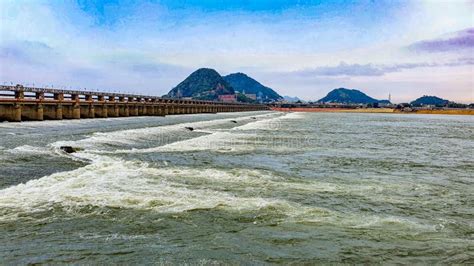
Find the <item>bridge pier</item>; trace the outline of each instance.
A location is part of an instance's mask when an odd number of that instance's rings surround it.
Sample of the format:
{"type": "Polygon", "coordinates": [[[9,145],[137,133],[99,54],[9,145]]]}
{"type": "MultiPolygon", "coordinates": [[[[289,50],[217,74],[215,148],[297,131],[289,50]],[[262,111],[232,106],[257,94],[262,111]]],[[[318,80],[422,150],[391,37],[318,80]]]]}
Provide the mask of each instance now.
{"type": "Polygon", "coordinates": [[[63,108],[61,104],[44,104],[43,107],[43,113],[44,119],[53,120],[59,120],[63,119],[63,108]]]}
{"type": "Polygon", "coordinates": [[[143,106],[145,114],[145,115],[149,116],[153,116],[157,115],[155,113],[155,109],[154,107],[149,105],[144,105],[146,106],[143,106]]]}
{"type": "Polygon", "coordinates": [[[12,104],[1,104],[0,107],[0,121],[19,122],[21,121],[21,113],[22,109],[20,105],[16,103],[12,104]]]}
{"type": "Polygon", "coordinates": [[[128,107],[130,108],[129,111],[130,109],[129,114],[131,116],[138,116],[139,114],[138,110],[138,106],[136,105],[128,107]]]}
{"type": "Polygon", "coordinates": [[[36,121],[41,121],[44,119],[43,116],[43,105],[41,104],[27,104],[29,105],[23,104],[21,107],[21,120],[23,121],[27,120],[36,121]]]}
{"type": "Polygon", "coordinates": [[[100,104],[102,105],[97,105],[93,106],[94,110],[94,116],[96,117],[103,118],[107,118],[108,116],[108,107],[104,104],[100,104]]]}
{"type": "Polygon", "coordinates": [[[108,104],[110,105],[106,105],[107,111],[108,118],[109,117],[118,117],[119,115],[119,109],[117,105],[115,104],[108,104]]]}
{"type": "Polygon", "coordinates": [[[95,118],[95,109],[93,105],[92,104],[88,104],[86,105],[80,105],[80,118],[95,118]]]}
{"type": "Polygon", "coordinates": [[[63,118],[70,119],[80,119],[81,117],[81,109],[79,104],[74,104],[70,105],[63,105],[62,111],[63,117],[63,118]]]}
{"type": "Polygon", "coordinates": [[[124,117],[128,117],[129,115],[129,106],[127,105],[120,105],[119,108],[119,116],[124,117]]]}

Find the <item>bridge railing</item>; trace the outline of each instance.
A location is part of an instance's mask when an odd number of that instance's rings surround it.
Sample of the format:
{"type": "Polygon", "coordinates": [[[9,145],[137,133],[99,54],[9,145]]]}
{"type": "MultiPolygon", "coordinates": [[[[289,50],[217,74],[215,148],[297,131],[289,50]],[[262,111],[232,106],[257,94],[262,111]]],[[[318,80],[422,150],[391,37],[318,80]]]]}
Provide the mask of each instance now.
{"type": "Polygon", "coordinates": [[[189,105],[215,105],[238,106],[265,106],[260,104],[245,103],[227,102],[215,101],[195,100],[172,98],[165,98],[157,96],[153,96],[137,94],[129,94],[109,92],[84,91],[80,90],[71,90],[51,88],[47,88],[31,87],[19,85],[0,85],[0,98],[7,99],[21,99],[54,100],[68,100],[91,101],[113,101],[136,102],[152,102],[176,104],[189,105]]]}

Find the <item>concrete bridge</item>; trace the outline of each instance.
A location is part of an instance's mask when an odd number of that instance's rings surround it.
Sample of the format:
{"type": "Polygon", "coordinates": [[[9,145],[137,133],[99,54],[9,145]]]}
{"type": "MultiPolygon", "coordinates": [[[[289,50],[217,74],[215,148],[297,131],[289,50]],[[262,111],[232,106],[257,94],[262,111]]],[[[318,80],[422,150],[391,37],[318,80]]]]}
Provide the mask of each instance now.
{"type": "Polygon", "coordinates": [[[184,114],[250,111],[269,110],[268,106],[258,104],[236,103],[163,98],[159,97],[129,94],[82,91],[27,87],[21,85],[7,86],[1,85],[0,90],[0,121],[18,122],[28,120],[39,121],[48,120],[119,117],[140,116],[162,116],[176,114],[184,114]]]}

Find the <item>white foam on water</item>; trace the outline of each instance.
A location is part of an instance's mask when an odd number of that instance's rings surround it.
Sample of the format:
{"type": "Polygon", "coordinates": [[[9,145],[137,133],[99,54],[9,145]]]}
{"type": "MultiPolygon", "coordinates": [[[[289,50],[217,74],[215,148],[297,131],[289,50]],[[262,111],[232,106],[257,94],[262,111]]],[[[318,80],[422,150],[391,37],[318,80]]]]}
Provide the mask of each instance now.
{"type": "Polygon", "coordinates": [[[282,129],[282,123],[284,123],[286,119],[287,120],[301,119],[304,115],[300,113],[278,113],[278,116],[274,116],[269,119],[259,120],[240,126],[233,128],[233,130],[278,130],[282,129]]]}
{"type": "MultiPolygon", "coordinates": [[[[92,134],[92,136],[81,140],[73,141],[60,141],[50,144],[54,147],[58,148],[61,146],[70,146],[93,150],[97,148],[97,144],[102,144],[123,145],[132,144],[138,141],[153,137],[165,137],[173,132],[183,131],[186,126],[195,128],[198,133],[203,128],[204,128],[221,124],[227,124],[231,120],[241,121],[248,120],[251,116],[242,116],[244,117],[230,118],[221,118],[213,120],[181,123],[177,124],[143,128],[135,129],[122,130],[110,132],[100,132],[92,134]]],[[[266,118],[264,117],[276,115],[273,113],[265,113],[267,114],[255,115],[253,117],[266,118]]],[[[202,132],[215,132],[215,131],[203,129],[202,132]]]]}
{"type": "Polygon", "coordinates": [[[328,225],[337,227],[341,227],[349,229],[365,229],[370,230],[376,228],[393,232],[397,234],[405,234],[409,232],[413,233],[428,232],[433,232],[441,230],[445,227],[443,225],[425,221],[419,221],[406,217],[387,216],[370,214],[364,215],[360,213],[342,213],[322,208],[312,208],[298,215],[290,217],[287,221],[298,223],[328,225]]]}
{"type": "Polygon", "coordinates": [[[211,150],[221,152],[232,152],[240,150],[245,150],[243,143],[239,143],[239,136],[243,136],[238,134],[230,132],[215,132],[211,134],[189,139],[178,141],[168,144],[162,146],[144,149],[140,149],[129,151],[133,153],[166,152],[183,152],[198,151],[211,150]]]}
{"type": "MultiPolygon", "coordinates": [[[[196,209],[223,208],[236,210],[251,209],[257,209],[268,206],[283,206],[290,209],[289,203],[282,200],[253,197],[240,197],[231,193],[201,188],[194,188],[185,184],[168,181],[176,174],[172,171],[149,168],[147,164],[117,160],[103,156],[95,162],[87,166],[71,171],[58,173],[1,190],[0,191],[0,219],[15,219],[19,216],[30,213],[49,211],[60,206],[62,210],[74,213],[82,207],[87,206],[140,209],[168,213],[181,212],[196,209]]],[[[199,171],[191,171],[187,173],[199,176],[199,171]]],[[[224,172],[214,172],[219,175],[224,172]]]]}
{"type": "Polygon", "coordinates": [[[350,227],[362,229],[367,228],[384,228],[392,230],[410,230],[428,232],[433,232],[438,230],[436,224],[430,224],[424,223],[413,218],[406,217],[388,216],[384,216],[370,215],[366,216],[362,215],[351,215],[354,217],[343,222],[350,227]]]}
{"type": "MultiPolygon", "coordinates": [[[[292,113],[283,114],[281,113],[272,113],[254,117],[260,120],[250,122],[242,126],[238,126],[230,129],[225,129],[210,131],[206,131],[211,134],[183,140],[179,140],[162,146],[142,149],[124,150],[117,150],[116,153],[139,153],[162,152],[179,152],[202,151],[209,150],[226,153],[227,152],[238,152],[254,150],[259,143],[259,141],[251,138],[256,136],[255,131],[250,131],[244,132],[244,130],[255,129],[262,129],[271,124],[277,122],[284,117],[289,116],[289,119],[295,119],[299,116],[292,116],[292,113]]],[[[283,150],[288,150],[285,146],[283,150]]],[[[250,117],[245,117],[243,119],[247,119],[250,117]]]]}
{"type": "MultiPolygon", "coordinates": [[[[119,239],[120,240],[125,240],[144,239],[149,238],[152,236],[150,234],[146,235],[131,235],[114,233],[112,234],[93,234],[95,233],[87,234],[81,234],[83,233],[79,234],[79,238],[84,239],[102,239],[106,241],[115,240],[119,239]]],[[[159,238],[159,235],[155,234],[153,235],[152,235],[154,239],[159,238]]]]}
{"type": "Polygon", "coordinates": [[[0,123],[0,128],[9,128],[28,129],[43,128],[63,126],[91,124],[97,124],[106,122],[111,121],[116,121],[119,119],[122,121],[128,121],[126,120],[135,121],[141,119],[146,119],[146,116],[140,116],[138,117],[129,117],[111,118],[89,119],[73,119],[55,120],[33,121],[14,122],[0,123]]]}
{"type": "Polygon", "coordinates": [[[418,231],[429,231],[436,230],[435,226],[401,217],[384,217],[376,215],[364,215],[360,213],[343,213],[316,206],[304,205],[279,198],[272,198],[267,195],[280,190],[294,193],[298,191],[309,196],[318,193],[338,193],[362,195],[372,190],[373,186],[347,185],[316,181],[300,182],[291,182],[286,177],[277,175],[270,171],[243,169],[219,169],[215,168],[195,169],[188,167],[175,167],[153,168],[145,163],[118,160],[110,157],[82,152],[78,152],[77,157],[93,161],[90,165],[71,171],[58,173],[11,187],[0,190],[0,220],[9,221],[44,211],[53,212],[59,208],[73,215],[88,215],[80,210],[85,207],[118,208],[154,211],[160,213],[176,213],[200,209],[221,209],[235,211],[257,211],[265,209],[276,211],[287,216],[282,222],[329,224],[350,228],[376,228],[387,227],[418,231]],[[244,188],[257,196],[244,196],[240,189],[244,188]]]}
{"type": "Polygon", "coordinates": [[[62,141],[51,144],[57,147],[64,145],[84,148],[93,153],[104,154],[137,153],[164,152],[183,152],[211,150],[221,152],[245,151],[254,148],[253,142],[248,140],[249,134],[239,134],[240,130],[228,129],[206,129],[206,127],[229,123],[230,119],[238,122],[245,121],[252,117],[263,119],[248,123],[258,123],[262,121],[278,118],[282,114],[278,113],[269,113],[255,116],[248,116],[231,119],[227,118],[208,121],[204,121],[188,123],[184,123],[166,126],[118,131],[106,133],[98,133],[89,138],[73,142],[66,142],[62,141]],[[97,150],[95,144],[99,143],[122,144],[131,144],[135,140],[140,140],[149,138],[153,136],[161,136],[165,137],[171,133],[184,130],[185,126],[194,127],[195,131],[208,134],[193,138],[181,140],[178,139],[174,142],[160,146],[140,149],[126,149],[110,151],[105,151],[97,150]]]}
{"type": "Polygon", "coordinates": [[[54,151],[50,149],[44,147],[25,145],[21,145],[23,146],[19,146],[12,149],[6,151],[12,154],[18,154],[37,155],[50,155],[54,154],[54,151]]]}

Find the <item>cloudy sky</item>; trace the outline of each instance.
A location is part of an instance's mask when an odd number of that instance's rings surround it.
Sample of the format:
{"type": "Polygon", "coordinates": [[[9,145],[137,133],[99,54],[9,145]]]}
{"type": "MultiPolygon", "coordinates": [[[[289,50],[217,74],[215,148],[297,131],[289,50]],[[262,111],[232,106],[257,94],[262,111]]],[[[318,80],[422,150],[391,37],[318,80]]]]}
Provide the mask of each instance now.
{"type": "Polygon", "coordinates": [[[214,68],[223,75],[235,72],[244,72],[284,95],[297,96],[304,99],[319,99],[336,87],[357,88],[376,98],[385,99],[391,93],[393,102],[405,102],[423,95],[434,95],[461,102],[474,102],[474,0],[407,1],[379,1],[243,0],[239,1],[221,0],[146,0],[139,1],[121,0],[100,1],[78,0],[0,0],[0,81],[42,86],[68,87],[162,95],[199,67],[214,68]]]}

